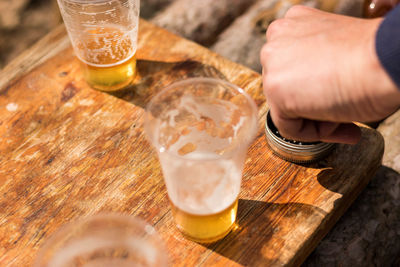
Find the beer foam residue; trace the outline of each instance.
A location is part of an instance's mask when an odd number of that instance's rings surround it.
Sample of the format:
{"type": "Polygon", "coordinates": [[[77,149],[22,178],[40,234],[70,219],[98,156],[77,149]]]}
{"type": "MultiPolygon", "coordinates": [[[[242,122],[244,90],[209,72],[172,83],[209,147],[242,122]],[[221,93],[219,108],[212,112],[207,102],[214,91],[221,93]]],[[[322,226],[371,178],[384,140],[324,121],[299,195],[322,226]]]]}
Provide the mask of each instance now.
{"type": "Polygon", "coordinates": [[[178,154],[181,155],[185,155],[192,152],[196,150],[196,145],[190,142],[188,143],[187,143],[178,150],[178,154]]]}
{"type": "Polygon", "coordinates": [[[200,98],[195,98],[189,95],[184,95],[181,99],[176,108],[166,112],[158,127],[159,130],[156,134],[156,138],[161,146],[170,152],[179,155],[186,155],[193,151],[186,144],[192,143],[190,147],[202,151],[209,151],[211,147],[217,156],[230,151],[229,147],[238,135],[240,130],[244,127],[246,120],[239,108],[229,101],[219,100],[214,100],[212,104],[200,98]]]}
{"type": "Polygon", "coordinates": [[[6,109],[11,112],[16,111],[18,108],[18,104],[14,103],[9,103],[8,105],[7,103],[6,109]]]}
{"type": "Polygon", "coordinates": [[[75,40],[77,44],[76,47],[77,49],[76,54],[81,61],[91,66],[104,67],[109,67],[121,64],[133,57],[136,52],[136,41],[134,37],[137,33],[137,27],[130,29],[126,29],[120,26],[110,24],[96,27],[88,27],[88,29],[84,36],[77,40],[75,40]]]}
{"type": "Polygon", "coordinates": [[[223,159],[212,160],[216,158],[214,153],[204,153],[195,151],[189,154],[191,159],[172,158],[166,153],[160,153],[160,160],[162,164],[163,172],[169,196],[174,205],[182,210],[192,214],[205,215],[217,213],[227,208],[236,200],[240,190],[241,178],[241,162],[239,158],[223,159]],[[189,160],[198,158],[203,160],[189,160]]]}

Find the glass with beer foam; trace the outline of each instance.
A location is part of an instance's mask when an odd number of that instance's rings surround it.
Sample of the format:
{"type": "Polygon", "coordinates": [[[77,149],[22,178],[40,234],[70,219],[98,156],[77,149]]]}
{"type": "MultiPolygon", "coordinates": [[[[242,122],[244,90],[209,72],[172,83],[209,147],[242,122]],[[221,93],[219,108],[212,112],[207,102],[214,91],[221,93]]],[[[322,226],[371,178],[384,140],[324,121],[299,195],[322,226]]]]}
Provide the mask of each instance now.
{"type": "Polygon", "coordinates": [[[58,0],[59,7],[70,39],[75,53],[81,64],[84,77],[88,84],[96,89],[104,91],[115,91],[126,87],[134,80],[136,72],[136,55],[140,4],[140,0],[58,0]]]}
{"type": "Polygon", "coordinates": [[[193,78],[174,83],[153,97],[146,108],[145,131],[150,141],[157,150],[172,210],[177,227],[187,238],[202,243],[208,243],[216,241],[227,235],[235,224],[243,167],[247,150],[257,131],[257,109],[253,100],[240,88],[225,81],[208,78],[193,78]]]}

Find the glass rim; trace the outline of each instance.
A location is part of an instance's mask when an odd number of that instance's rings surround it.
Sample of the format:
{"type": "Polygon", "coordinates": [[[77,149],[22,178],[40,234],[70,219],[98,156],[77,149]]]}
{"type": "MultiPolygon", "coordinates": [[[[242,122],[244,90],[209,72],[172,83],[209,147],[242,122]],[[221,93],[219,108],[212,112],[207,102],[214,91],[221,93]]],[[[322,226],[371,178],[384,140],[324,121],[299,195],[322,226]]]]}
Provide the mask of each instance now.
{"type": "Polygon", "coordinates": [[[193,161],[212,161],[221,159],[226,158],[230,158],[233,152],[237,151],[243,144],[247,147],[251,142],[254,138],[257,132],[257,119],[258,109],[252,97],[240,87],[234,84],[224,80],[216,78],[204,77],[196,77],[194,78],[189,78],[173,82],[165,87],[159,92],[154,96],[151,99],[147,104],[145,108],[145,113],[144,130],[148,141],[156,148],[157,152],[158,152],[165,147],[161,145],[153,140],[149,124],[149,114],[155,104],[154,103],[163,96],[175,88],[183,86],[187,84],[198,83],[203,83],[222,84],[228,87],[239,94],[245,97],[251,109],[252,117],[252,126],[248,138],[245,139],[245,142],[241,142],[234,146],[234,149],[229,153],[221,155],[216,154],[215,158],[202,159],[194,158],[186,158],[183,154],[183,156],[171,152],[167,150],[162,151],[173,157],[193,161]]]}
{"type": "MultiPolygon", "coordinates": [[[[71,2],[85,4],[90,4],[95,3],[93,4],[101,3],[105,3],[114,1],[118,1],[116,0],[56,0],[59,2],[71,2]]],[[[125,0],[128,1],[132,1],[130,0],[125,0]]]]}
{"type": "MultiPolygon", "coordinates": [[[[114,212],[108,212],[104,213],[100,213],[92,215],[89,215],[68,221],[68,222],[62,225],[51,234],[43,243],[39,248],[35,260],[34,258],[33,267],[41,267],[43,262],[42,261],[46,254],[54,245],[57,240],[73,230],[80,227],[85,226],[97,220],[101,220],[105,219],[108,220],[121,221],[126,222],[131,225],[138,228],[139,231],[143,231],[143,233],[156,239],[159,246],[165,249],[165,247],[164,243],[157,233],[153,226],[149,224],[144,220],[140,218],[133,215],[116,213],[114,212]]],[[[167,263],[166,250],[158,256],[162,257],[161,258],[162,262],[166,266],[167,263]]]]}
{"type": "MultiPolygon", "coordinates": [[[[57,2],[59,5],[60,6],[67,3],[85,5],[105,5],[110,3],[111,2],[116,2],[120,0],[57,0],[57,2]]],[[[132,2],[132,1],[140,4],[140,0],[124,0],[127,2],[132,2]]]]}

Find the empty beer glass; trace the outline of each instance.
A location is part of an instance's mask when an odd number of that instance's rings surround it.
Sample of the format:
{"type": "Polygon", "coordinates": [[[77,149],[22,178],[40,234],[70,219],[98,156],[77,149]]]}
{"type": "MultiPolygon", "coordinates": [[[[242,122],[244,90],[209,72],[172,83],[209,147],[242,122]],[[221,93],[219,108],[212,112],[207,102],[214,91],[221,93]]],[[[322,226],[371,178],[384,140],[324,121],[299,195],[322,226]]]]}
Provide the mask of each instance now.
{"type": "Polygon", "coordinates": [[[69,36],[76,55],[81,63],[83,74],[88,84],[97,89],[105,91],[113,91],[121,89],[129,85],[134,79],[136,72],[136,55],[140,0],[58,0],[59,7],[69,36]]]}
{"type": "Polygon", "coordinates": [[[150,141],[157,150],[175,221],[178,228],[185,236],[197,242],[206,243],[213,242],[222,238],[229,233],[235,223],[243,168],[247,149],[254,137],[257,129],[257,109],[255,103],[242,89],[225,81],[208,78],[192,78],[171,85],[159,93],[151,100],[146,109],[145,131],[150,141]]]}
{"type": "Polygon", "coordinates": [[[154,228],[137,218],[124,215],[112,214],[102,214],[83,219],[79,221],[70,223],[63,227],[50,238],[39,251],[34,266],[35,267],[135,267],[150,267],[167,266],[167,258],[163,243],[158,236],[154,228]]]}

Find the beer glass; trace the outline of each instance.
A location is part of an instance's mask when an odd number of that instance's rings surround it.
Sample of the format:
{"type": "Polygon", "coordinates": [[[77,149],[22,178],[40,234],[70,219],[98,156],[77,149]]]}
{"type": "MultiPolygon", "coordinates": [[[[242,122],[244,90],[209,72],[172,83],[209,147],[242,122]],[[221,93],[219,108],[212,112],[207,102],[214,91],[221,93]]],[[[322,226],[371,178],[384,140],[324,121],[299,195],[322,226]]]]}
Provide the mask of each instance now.
{"type": "Polygon", "coordinates": [[[145,131],[149,140],[157,150],[175,221],[178,228],[189,239],[202,243],[208,243],[216,241],[228,234],[234,225],[236,217],[243,167],[248,146],[254,137],[257,130],[257,109],[253,100],[240,88],[225,81],[208,78],[194,78],[174,83],[153,97],[146,108],[145,131]]]}
{"type": "Polygon", "coordinates": [[[134,80],[136,73],[136,55],[140,0],[58,0],[59,7],[70,39],[76,55],[81,63],[83,74],[88,84],[94,88],[104,91],[113,91],[121,89],[127,86],[134,80]]]}
{"type": "Polygon", "coordinates": [[[124,215],[114,214],[101,214],[86,218],[76,222],[72,222],[63,227],[50,238],[39,251],[33,267],[127,267],[135,266],[139,267],[162,266],[167,266],[167,258],[163,243],[159,238],[154,228],[137,218],[124,215]]]}

